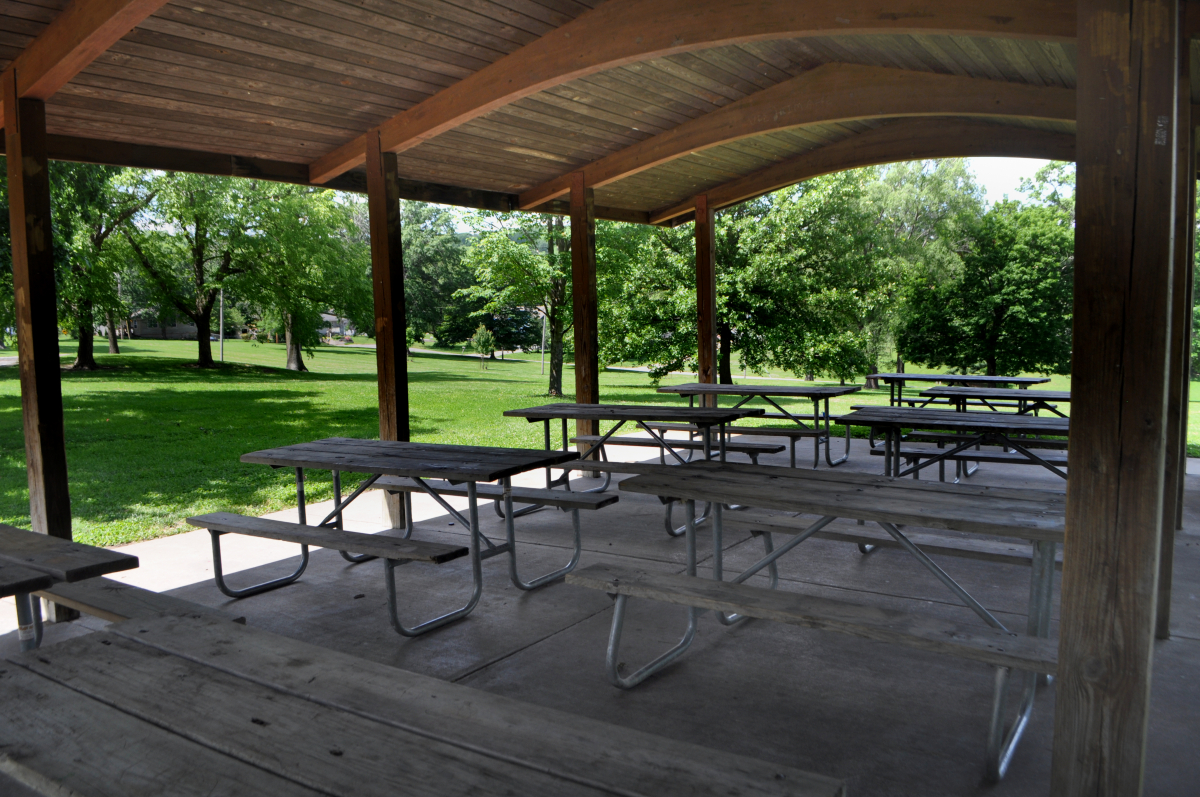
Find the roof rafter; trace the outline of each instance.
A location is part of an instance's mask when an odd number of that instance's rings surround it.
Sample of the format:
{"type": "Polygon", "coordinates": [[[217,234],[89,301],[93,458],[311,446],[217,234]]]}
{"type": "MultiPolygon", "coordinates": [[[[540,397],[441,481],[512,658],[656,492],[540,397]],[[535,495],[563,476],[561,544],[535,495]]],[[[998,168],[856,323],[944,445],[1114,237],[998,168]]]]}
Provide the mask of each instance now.
{"type": "MultiPolygon", "coordinates": [[[[822,175],[854,168],[919,159],[964,157],[1024,157],[1074,161],[1075,155],[1074,134],[1041,130],[974,119],[919,118],[898,120],[770,166],[740,178],[704,191],[713,207],[726,207],[822,175]]],[[[650,212],[650,223],[661,224],[694,212],[695,199],[650,212]]]]}
{"type": "MultiPolygon", "coordinates": [[[[816,68],[616,152],[582,167],[586,186],[599,187],[682,156],[747,137],[804,125],[870,118],[909,116],[980,116],[1062,120],[1075,120],[1075,93],[1073,89],[1052,88],[984,79],[852,64],[830,63],[816,68]]],[[[525,210],[566,193],[573,170],[521,194],[519,206],[525,210]]]]}
{"type": "MultiPolygon", "coordinates": [[[[1076,36],[1075,3],[1062,0],[966,0],[950,3],[921,0],[899,13],[889,0],[611,0],[383,122],[377,129],[386,151],[401,152],[518,99],[577,78],[626,64],[698,49],[761,40],[827,35],[919,33],[1071,41],[1076,36]]],[[[310,164],[310,180],[320,183],[361,164],[365,158],[365,133],[310,164]]]]}
{"type": "MultiPolygon", "coordinates": [[[[16,71],[18,97],[44,100],[50,97],[101,54],[165,4],[168,0],[72,0],[64,9],[8,66],[4,73],[16,71]]],[[[0,107],[0,126],[3,126],[3,109],[0,107]]]]}

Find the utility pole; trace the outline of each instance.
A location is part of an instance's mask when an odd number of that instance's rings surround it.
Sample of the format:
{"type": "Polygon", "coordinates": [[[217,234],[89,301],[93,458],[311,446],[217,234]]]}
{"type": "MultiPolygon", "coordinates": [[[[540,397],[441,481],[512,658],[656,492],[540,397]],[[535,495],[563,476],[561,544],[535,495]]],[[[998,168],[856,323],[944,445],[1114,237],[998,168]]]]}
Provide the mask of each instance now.
{"type": "Polygon", "coordinates": [[[219,357],[222,363],[224,359],[224,346],[224,309],[223,288],[221,288],[219,294],[220,299],[219,320],[219,348],[220,352],[219,357]]]}

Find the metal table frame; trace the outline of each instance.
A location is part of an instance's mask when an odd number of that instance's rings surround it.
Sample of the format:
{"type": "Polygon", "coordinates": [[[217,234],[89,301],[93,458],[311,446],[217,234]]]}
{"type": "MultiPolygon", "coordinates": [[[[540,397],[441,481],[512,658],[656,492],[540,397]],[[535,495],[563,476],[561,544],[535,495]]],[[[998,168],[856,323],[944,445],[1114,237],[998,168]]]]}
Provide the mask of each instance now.
{"type": "Polygon", "coordinates": [[[900,406],[903,401],[904,381],[923,382],[945,382],[949,385],[958,384],[965,387],[970,387],[972,382],[977,385],[983,382],[999,382],[1018,385],[1018,389],[1027,389],[1034,384],[1043,384],[1050,381],[1050,377],[990,377],[983,375],[928,374],[878,373],[866,377],[885,381],[889,387],[889,406],[900,406]]]}
{"type": "MultiPolygon", "coordinates": [[[[995,431],[975,431],[973,437],[945,450],[939,449],[936,455],[915,462],[907,469],[902,466],[903,457],[901,453],[902,425],[878,423],[860,420],[856,420],[852,423],[884,427],[885,464],[884,475],[899,477],[911,475],[915,478],[919,478],[919,471],[933,464],[942,464],[949,458],[969,448],[985,445],[994,445],[1019,452],[1033,462],[1042,466],[1065,480],[1067,473],[1039,456],[1006,433],[995,431]]],[[[965,474],[970,476],[973,470],[965,474]]]]}
{"type": "MultiPolygon", "coordinates": [[[[1017,395],[1006,395],[989,392],[989,388],[964,388],[981,391],[979,395],[974,396],[962,394],[936,395],[938,388],[922,390],[920,395],[931,400],[941,398],[947,399],[959,412],[967,412],[967,402],[974,401],[994,412],[1002,411],[992,404],[991,401],[1016,400],[1017,406],[1015,414],[1020,415],[1036,414],[1043,409],[1063,418],[1069,417],[1058,410],[1056,406],[1047,402],[1052,401],[1069,401],[1069,399],[1049,399],[1037,397],[1028,398],[1017,395]]],[[[927,401],[919,407],[926,407],[930,401],[927,401]]],[[[1028,388],[1020,388],[1021,391],[1028,391],[1028,388]]]]}

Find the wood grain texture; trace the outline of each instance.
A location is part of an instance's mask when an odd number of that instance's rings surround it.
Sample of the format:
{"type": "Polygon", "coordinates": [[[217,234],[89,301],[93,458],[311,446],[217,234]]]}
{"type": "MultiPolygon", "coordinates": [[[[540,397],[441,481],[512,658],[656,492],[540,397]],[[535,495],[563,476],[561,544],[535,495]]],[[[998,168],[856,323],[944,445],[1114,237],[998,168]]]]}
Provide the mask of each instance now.
{"type": "Polygon", "coordinates": [[[1179,6],[1173,0],[1081,0],[1079,7],[1077,183],[1072,382],[1073,393],[1068,500],[1051,793],[1065,797],[1138,795],[1142,788],[1161,533],[1173,254],[1176,95],[1179,6]]]}
{"type": "MultiPolygon", "coordinates": [[[[572,270],[573,333],[575,342],[574,372],[576,403],[597,405],[600,401],[599,382],[598,307],[595,238],[594,191],[583,182],[583,177],[580,173],[572,179],[570,186],[570,247],[572,270]]],[[[576,423],[577,434],[586,435],[599,433],[599,424],[589,419],[580,417],[576,423]]]]}
{"type": "Polygon", "coordinates": [[[957,485],[846,473],[823,479],[824,472],[715,462],[693,462],[684,467],[661,466],[620,482],[619,490],[685,500],[718,501],[763,509],[1003,536],[1023,539],[1061,541],[1063,537],[1063,493],[995,488],[984,491],[956,490],[957,485]]]}
{"type": "MultiPolygon", "coordinates": [[[[931,116],[979,116],[1072,121],[1075,101],[1073,90],[856,64],[832,63],[817,67],[586,165],[582,170],[587,184],[597,188],[675,159],[741,139],[815,123],[881,117],[931,116]]],[[[566,174],[521,193],[519,204],[523,209],[535,206],[569,191],[570,174],[566,174]]]]}
{"type": "Polygon", "coordinates": [[[9,562],[4,561],[0,563],[0,597],[7,597],[22,593],[30,593],[51,586],[54,582],[54,578],[45,572],[9,562]]]}
{"type": "MultiPolygon", "coordinates": [[[[511,495],[514,503],[527,504],[538,504],[566,509],[594,510],[616,503],[619,499],[618,495],[610,493],[585,493],[569,491],[519,487],[511,487],[511,495]]],[[[413,493],[423,492],[422,488],[409,478],[382,476],[372,485],[379,489],[413,493]]],[[[466,487],[439,480],[430,480],[425,483],[436,492],[443,495],[468,496],[466,487]]],[[[503,486],[479,483],[476,488],[478,497],[482,499],[503,499],[503,486]]]]}
{"type": "MultiPolygon", "coordinates": [[[[709,205],[707,195],[700,195],[694,198],[695,214],[694,226],[698,356],[697,365],[699,383],[718,383],[716,309],[716,235],[715,209],[709,205]]],[[[702,393],[702,406],[716,406],[716,398],[702,393]]]]}
{"type": "MultiPolygon", "coordinates": [[[[1069,41],[1074,35],[1074,8],[1069,4],[1011,0],[959,2],[912,13],[897,13],[892,6],[879,0],[857,0],[798,4],[789,0],[668,0],[664,2],[614,0],[586,13],[379,125],[384,149],[396,151],[406,150],[460,125],[541,90],[622,65],[726,44],[823,35],[850,35],[866,33],[949,33],[962,36],[979,35],[1069,41]]],[[[366,137],[359,137],[312,162],[311,179],[319,183],[364,162],[366,137]]]]}
{"type": "Polygon", "coordinates": [[[938,387],[922,390],[919,395],[930,397],[943,397],[988,399],[1003,400],[1023,400],[1028,402],[1041,401],[1049,402],[1053,401],[1068,402],[1072,399],[1070,391],[1036,390],[1025,390],[1017,388],[1001,388],[949,386],[947,387],[938,387]]]}
{"type": "Polygon", "coordinates": [[[103,577],[96,577],[74,583],[61,583],[39,589],[38,596],[74,610],[111,622],[120,622],[128,619],[153,617],[165,614],[184,616],[213,616],[234,622],[245,622],[245,620],[196,603],[103,577]]]}
{"type": "MultiPolygon", "coordinates": [[[[727,452],[759,455],[764,454],[780,453],[786,449],[785,445],[740,441],[728,441],[725,446],[727,452]]],[[[613,436],[606,441],[606,445],[646,447],[660,448],[660,443],[650,438],[633,438],[626,436],[613,436]]],[[[668,441],[671,447],[684,450],[704,450],[705,446],[703,440],[692,440],[670,439],[668,441]]],[[[599,443],[602,438],[596,435],[574,437],[570,441],[594,445],[599,443]]],[[[711,447],[715,454],[718,445],[714,443],[711,447]]]]}
{"type": "Polygon", "coordinates": [[[5,133],[15,318],[31,522],[34,531],[69,540],[72,535],[71,512],[66,458],[58,338],[58,319],[44,101],[20,98],[15,73],[7,70],[1,77],[4,106],[8,111],[5,133]]]}
{"type": "Polygon", "coordinates": [[[833,419],[840,424],[867,426],[878,428],[908,428],[926,430],[948,430],[1003,433],[1013,435],[1020,434],[1067,435],[1070,427],[1070,419],[1066,418],[1023,415],[987,411],[983,412],[961,412],[914,407],[897,407],[872,406],[855,408],[851,413],[833,419]]]}
{"type": "Polygon", "coordinates": [[[1055,641],[1005,632],[985,626],[966,626],[897,610],[684,575],[648,572],[630,567],[597,564],[567,574],[567,583],[607,592],[725,612],[833,632],[965,658],[989,664],[1051,674],[1056,670],[1055,641]]]}
{"type": "MultiPolygon", "coordinates": [[[[113,627],[112,635],[198,663],[246,681],[268,686],[278,694],[297,697],[370,722],[381,739],[420,737],[431,745],[449,745],[487,753],[492,758],[555,778],[560,795],[601,788],[606,793],[654,797],[681,792],[702,797],[737,794],[747,797],[844,796],[842,785],[834,780],[712,749],[700,747],[491,694],[258,630],[216,621],[164,618],[113,627]]],[[[92,642],[71,650],[74,660],[86,665],[93,650],[104,647],[92,642]]],[[[475,780],[476,793],[493,793],[497,790],[475,780]]],[[[355,752],[341,747],[351,761],[355,752]]]]}
{"type": "Polygon", "coordinates": [[[223,512],[218,512],[186,518],[189,524],[196,527],[224,533],[234,533],[340,550],[351,550],[385,559],[423,561],[440,564],[467,555],[469,550],[465,547],[392,537],[379,534],[368,534],[324,527],[319,527],[223,512]]]}
{"type": "Polygon", "coordinates": [[[682,384],[657,387],[657,392],[678,394],[683,396],[698,395],[761,396],[777,396],[811,398],[832,398],[850,394],[860,390],[861,386],[813,386],[791,385],[758,385],[743,383],[737,383],[728,385],[699,383],[686,383],[682,384]]]}
{"type": "Polygon", "coordinates": [[[72,582],[138,567],[138,557],[113,550],[81,544],[38,533],[0,524],[0,560],[43,572],[60,581],[72,582]]]}

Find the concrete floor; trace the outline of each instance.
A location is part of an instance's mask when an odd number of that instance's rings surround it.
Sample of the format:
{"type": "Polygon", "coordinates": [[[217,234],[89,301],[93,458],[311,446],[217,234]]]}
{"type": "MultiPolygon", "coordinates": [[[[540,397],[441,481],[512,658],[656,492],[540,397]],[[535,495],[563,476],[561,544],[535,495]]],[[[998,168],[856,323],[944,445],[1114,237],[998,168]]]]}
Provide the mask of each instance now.
{"type": "MultiPolygon", "coordinates": [[[[511,697],[847,780],[852,795],[1047,795],[1055,689],[1046,687],[1005,782],[995,786],[983,783],[983,759],[993,671],[982,664],[816,631],[758,621],[728,630],[705,616],[693,647],[676,665],[628,693],[609,686],[602,667],[612,605],[606,595],[559,582],[529,594],[510,586],[505,556],[484,562],[485,590],[480,604],[467,620],[415,640],[400,638],[388,623],[381,563],[348,564],[333,551],[316,551],[307,574],[293,586],[232,603],[208,580],[206,536],[197,543],[157,541],[138,551],[144,579],[174,551],[173,579],[196,577],[171,594],[213,607],[229,607],[257,627],[511,697]]],[[[1195,795],[1200,776],[1200,540],[1200,476],[1189,475],[1185,528],[1176,538],[1172,640],[1156,644],[1146,783],[1147,795],[1195,795]]],[[[864,557],[851,545],[811,539],[780,561],[781,588],[971,621],[974,617],[910,556],[883,549],[864,557]]],[[[655,498],[623,493],[619,504],[583,516],[585,551],[582,564],[619,560],[669,572],[683,570],[683,541],[664,534],[661,507],[655,498]]],[[[1021,628],[1029,588],[1026,568],[943,558],[938,562],[1002,620],[1021,628]]],[[[412,564],[399,571],[403,614],[410,623],[459,605],[469,589],[468,563],[462,559],[440,567],[412,564]]],[[[681,608],[633,601],[621,656],[634,668],[674,643],[684,628],[681,608]]],[[[517,520],[523,576],[555,568],[568,558],[569,517],[550,509],[517,520]]],[[[1033,466],[984,465],[972,483],[1062,489],[1062,480],[1033,466]]],[[[254,566],[230,578],[234,586],[277,576],[294,569],[295,558],[259,564],[286,549],[245,549],[254,566]]],[[[466,544],[462,529],[432,507],[420,505],[419,538],[466,544]]],[[[728,568],[750,562],[762,550],[747,536],[726,534],[728,568]]],[[[846,470],[879,473],[881,460],[867,455],[865,441],[856,441],[846,470]]],[[[104,625],[92,618],[47,629],[47,644],[104,625]]],[[[365,505],[351,527],[368,528],[378,517],[378,502],[365,505]]],[[[503,526],[488,506],[481,525],[493,540],[503,536],[503,526]]],[[[702,568],[710,560],[711,540],[704,525],[698,542],[702,568]]],[[[645,459],[645,449],[613,449],[614,459],[645,459]]],[[[0,636],[0,654],[16,648],[15,633],[0,636]]]]}

